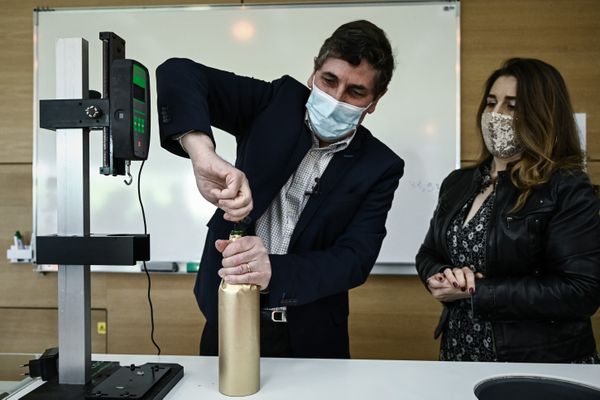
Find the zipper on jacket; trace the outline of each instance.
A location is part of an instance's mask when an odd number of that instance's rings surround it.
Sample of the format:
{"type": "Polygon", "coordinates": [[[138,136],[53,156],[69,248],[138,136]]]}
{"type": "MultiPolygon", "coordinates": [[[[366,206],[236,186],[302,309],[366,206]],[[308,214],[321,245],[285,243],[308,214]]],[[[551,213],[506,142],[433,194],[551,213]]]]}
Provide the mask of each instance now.
{"type": "Polygon", "coordinates": [[[492,323],[490,322],[492,328],[490,333],[492,349],[495,356],[495,360],[493,361],[499,361],[498,351],[497,350],[495,340],[495,336],[494,327],[492,323]]]}
{"type": "Polygon", "coordinates": [[[507,225],[507,229],[511,230],[510,229],[510,224],[513,220],[514,218],[510,216],[507,216],[506,219],[507,225]]]}
{"type": "MultiPolygon", "coordinates": [[[[489,262],[491,246],[490,241],[490,234],[491,226],[494,220],[496,220],[496,214],[498,211],[497,203],[499,187],[501,186],[501,180],[499,176],[494,191],[492,194],[494,197],[490,214],[490,219],[488,222],[486,229],[486,250],[484,263],[485,267],[485,275],[487,276],[489,272],[489,268],[490,264],[489,262]]],[[[498,353],[496,348],[495,339],[495,332],[494,323],[491,321],[486,321],[490,323],[491,331],[490,329],[491,344],[495,357],[495,361],[499,360],[498,359],[498,353]]],[[[508,228],[510,230],[510,221],[512,221],[512,217],[506,217],[508,228]]],[[[473,295],[471,298],[471,305],[473,314],[474,316],[474,306],[473,295]]]]}

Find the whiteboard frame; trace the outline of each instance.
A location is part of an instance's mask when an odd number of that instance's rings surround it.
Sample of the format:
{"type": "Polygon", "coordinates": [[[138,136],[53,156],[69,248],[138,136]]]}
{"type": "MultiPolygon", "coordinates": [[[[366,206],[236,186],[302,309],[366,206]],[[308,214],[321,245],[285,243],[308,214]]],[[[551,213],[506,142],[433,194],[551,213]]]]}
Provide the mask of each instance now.
{"type": "MultiPolygon", "coordinates": [[[[38,190],[38,181],[37,164],[39,125],[38,115],[39,91],[39,48],[39,21],[40,13],[56,11],[61,12],[92,12],[150,10],[190,10],[199,9],[203,10],[227,8],[231,9],[252,8],[272,8],[276,7],[291,8],[349,7],[370,6],[380,4],[396,4],[400,5],[421,4],[436,5],[453,7],[456,14],[456,55],[455,86],[456,90],[455,111],[455,128],[454,168],[460,168],[460,3],[456,1],[409,1],[398,0],[390,1],[359,3],[335,3],[295,4],[284,3],[280,4],[227,4],[187,6],[157,6],[72,8],[42,9],[34,10],[34,65],[33,132],[33,143],[32,182],[33,204],[32,233],[34,238],[38,230],[37,200],[38,190]]],[[[374,273],[391,273],[414,274],[414,263],[405,261],[398,262],[378,261],[374,273]]],[[[98,270],[139,271],[139,266],[129,267],[107,268],[94,268],[98,270]]],[[[402,196],[402,186],[406,176],[401,181],[396,197],[402,196]]],[[[155,132],[153,140],[155,143],[158,139],[156,122],[152,126],[155,132]]],[[[89,41],[97,40],[97,36],[85,38],[89,41]]],[[[32,246],[35,254],[35,243],[32,238],[32,246]]],[[[135,170],[136,164],[134,163],[131,170],[135,170]]],[[[377,137],[378,133],[375,128],[374,133],[377,137]]],[[[142,188],[144,184],[144,177],[142,177],[142,188]]],[[[369,127],[368,118],[365,126],[369,127]]],[[[398,67],[394,73],[399,74],[398,67]]],[[[100,135],[98,132],[91,135],[100,135]]],[[[138,60],[144,64],[143,59],[138,60]]],[[[128,37],[122,37],[127,41],[128,37]]],[[[317,45],[315,52],[319,50],[317,45]]],[[[92,168],[92,174],[96,173],[92,168]]],[[[278,78],[273,75],[272,79],[278,78]]],[[[400,57],[396,53],[396,58],[400,57]]],[[[151,72],[153,82],[154,77],[151,72]]],[[[154,92],[155,87],[151,87],[154,92]]]]}

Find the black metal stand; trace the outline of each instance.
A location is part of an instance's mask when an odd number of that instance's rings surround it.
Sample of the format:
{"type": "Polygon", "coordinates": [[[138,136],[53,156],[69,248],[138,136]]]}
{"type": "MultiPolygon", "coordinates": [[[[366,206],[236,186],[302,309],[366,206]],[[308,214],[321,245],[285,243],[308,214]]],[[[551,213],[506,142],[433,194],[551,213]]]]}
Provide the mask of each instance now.
{"type": "Polygon", "coordinates": [[[150,236],[146,234],[115,234],[113,235],[66,236],[53,235],[36,237],[37,255],[37,264],[78,265],[134,265],[138,261],[150,261],[150,236]]]}
{"type": "Polygon", "coordinates": [[[40,127],[57,130],[57,189],[59,206],[58,213],[58,235],[36,237],[37,264],[59,264],[59,354],[53,352],[44,360],[44,365],[51,363],[56,375],[22,398],[27,400],[56,399],[65,400],[122,399],[161,400],[183,375],[183,367],[177,364],[152,363],[139,366],[121,367],[115,362],[91,362],[90,315],[90,265],[131,265],[150,259],[150,243],[148,234],[89,235],[89,129],[103,128],[103,165],[99,171],[105,175],[128,175],[131,181],[129,166],[131,160],[146,160],[148,153],[150,130],[150,100],[148,70],[133,60],[125,60],[125,41],[111,32],[102,32],[99,37],[103,42],[103,99],[98,92],[88,92],[88,45],[84,39],[60,39],[57,45],[57,69],[60,83],[57,87],[57,96],[92,97],[75,99],[47,100],[40,101],[40,127]],[[80,70],[81,75],[71,73],[80,70]]]}

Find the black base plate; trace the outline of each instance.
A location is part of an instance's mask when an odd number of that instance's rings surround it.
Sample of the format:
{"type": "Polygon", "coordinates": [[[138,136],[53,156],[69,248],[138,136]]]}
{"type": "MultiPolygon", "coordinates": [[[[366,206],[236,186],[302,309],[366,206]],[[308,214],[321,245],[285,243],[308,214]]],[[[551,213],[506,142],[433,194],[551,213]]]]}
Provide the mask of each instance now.
{"type": "MultiPolygon", "coordinates": [[[[130,370],[130,367],[122,367],[116,362],[92,362],[92,378],[89,384],[83,385],[74,385],[60,384],[56,381],[47,381],[41,386],[21,398],[25,400],[82,400],[94,398],[90,396],[97,387],[103,388],[102,383],[114,374],[123,375],[123,369],[130,370]]],[[[159,400],[164,398],[167,394],[183,376],[183,368],[180,364],[158,363],[149,363],[142,366],[135,367],[135,370],[150,368],[157,365],[160,370],[167,370],[164,376],[152,383],[151,388],[141,397],[131,397],[141,400],[159,400]]],[[[108,397],[100,397],[105,400],[108,397]]],[[[128,397],[120,397],[125,400],[128,397]]],[[[127,384],[130,382],[125,382],[122,384],[127,384]]]]}

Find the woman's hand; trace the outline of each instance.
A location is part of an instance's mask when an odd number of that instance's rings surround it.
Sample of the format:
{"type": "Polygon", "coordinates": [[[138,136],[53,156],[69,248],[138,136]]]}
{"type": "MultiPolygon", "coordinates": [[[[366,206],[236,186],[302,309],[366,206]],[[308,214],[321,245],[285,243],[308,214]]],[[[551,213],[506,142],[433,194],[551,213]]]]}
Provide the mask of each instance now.
{"type": "Polygon", "coordinates": [[[427,281],[427,286],[435,299],[442,302],[450,302],[461,299],[468,298],[475,294],[475,278],[483,278],[482,273],[475,273],[468,267],[460,268],[446,268],[443,272],[432,275],[427,281]]]}

